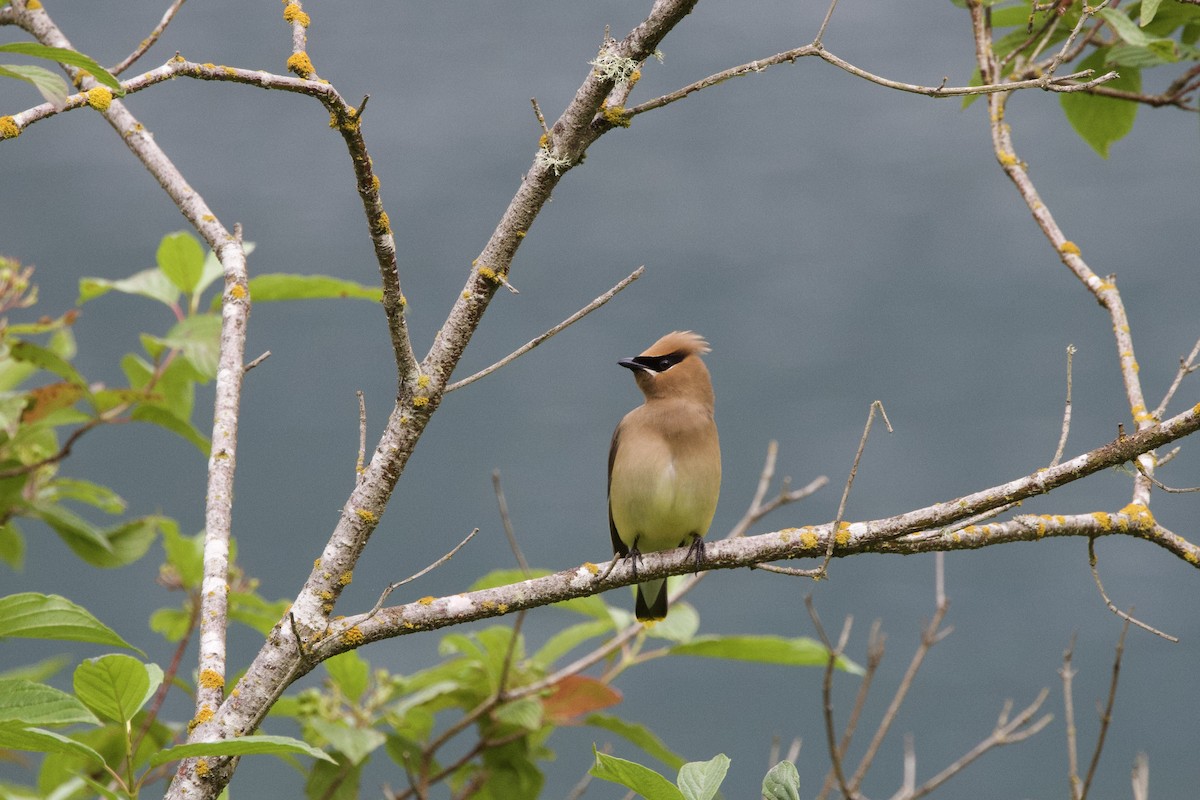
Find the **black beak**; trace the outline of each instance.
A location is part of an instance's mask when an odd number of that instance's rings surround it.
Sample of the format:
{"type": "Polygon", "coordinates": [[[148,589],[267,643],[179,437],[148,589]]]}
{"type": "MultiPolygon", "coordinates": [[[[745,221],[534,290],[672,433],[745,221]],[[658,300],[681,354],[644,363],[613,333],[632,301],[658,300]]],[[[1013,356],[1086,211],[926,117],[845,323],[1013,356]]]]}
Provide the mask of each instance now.
{"type": "Polygon", "coordinates": [[[629,369],[634,372],[645,371],[649,371],[649,367],[641,363],[635,359],[623,359],[616,362],[621,366],[629,369]]]}

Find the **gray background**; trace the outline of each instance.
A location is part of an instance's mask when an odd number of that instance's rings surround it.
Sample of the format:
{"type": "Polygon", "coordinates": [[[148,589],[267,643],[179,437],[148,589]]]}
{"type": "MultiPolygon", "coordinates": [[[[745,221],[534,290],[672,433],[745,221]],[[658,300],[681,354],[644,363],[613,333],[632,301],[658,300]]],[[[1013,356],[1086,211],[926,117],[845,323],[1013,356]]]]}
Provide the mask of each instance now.
{"type": "MultiPolygon", "coordinates": [[[[428,430],[338,611],[367,608],[384,585],[424,567],[477,525],[483,534],[450,563],[392,599],[456,592],[490,569],[513,566],[496,514],[489,473],[500,468],[520,541],[536,565],[557,570],[607,558],[603,467],[612,426],[640,397],[616,362],[673,328],[694,328],[710,338],[726,477],[713,532],[727,531],[748,504],[769,439],[780,440],[779,472],[800,484],[826,473],[832,486],[756,530],[830,521],[872,399],[883,399],[897,432],[871,438],[848,509],[850,520],[890,515],[1027,474],[1050,460],[1060,430],[1066,344],[1075,343],[1075,416],[1067,456],[1108,441],[1128,417],[1107,316],[1058,261],[993,159],[984,109],[883,90],[812,59],[713,88],[604,137],[562,182],[519,252],[511,277],[521,295],[499,294],[465,358],[460,377],[505,355],[645,263],[646,275],[609,306],[496,375],[448,398],[428,430]]],[[[529,96],[554,120],[585,75],[607,23],[619,37],[646,14],[646,2],[311,3],[310,53],[319,71],[352,100],[371,94],[364,129],[396,232],[415,348],[423,353],[534,154],[538,134],[529,96]]],[[[1055,722],[1032,741],[991,754],[950,785],[943,797],[1064,797],[1066,758],[1057,667],[1071,635],[1076,634],[1076,703],[1086,759],[1120,624],[1103,606],[1088,572],[1085,541],[1071,538],[947,556],[953,635],[933,651],[865,788],[873,797],[892,792],[900,777],[903,732],[914,732],[922,780],[986,737],[1005,698],[1022,705],[1049,685],[1055,722]]],[[[368,303],[309,303],[255,307],[247,351],[274,355],[247,379],[234,516],[242,563],[268,597],[292,597],[329,533],[354,476],[358,388],[366,393],[372,437],[380,431],[395,385],[383,314],[368,303]]],[[[1197,323],[1196,116],[1142,109],[1134,133],[1103,162],[1068,128],[1054,96],[1029,92],[1009,104],[1016,144],[1048,206],[1098,274],[1117,272],[1152,407],[1200,331],[1197,323]]],[[[300,96],[181,79],[129,98],[128,104],[227,225],[240,221],[256,246],[250,271],[332,274],[370,283],[378,278],[346,154],[319,104],[300,96]]],[[[79,276],[121,277],[152,265],[158,238],[185,223],[99,116],[80,110],[35,125],[0,151],[0,251],[37,266],[44,314],[72,306],[79,276]]],[[[1149,752],[1154,797],[1191,797],[1200,778],[1196,757],[1200,582],[1194,569],[1147,543],[1107,539],[1097,545],[1107,589],[1117,603],[1183,640],[1177,645],[1131,630],[1114,721],[1094,797],[1128,797],[1128,768],[1139,749],[1149,752]]],[[[626,673],[620,715],[648,724],[686,758],[733,757],[726,796],[755,796],[773,737],[805,737],[799,767],[809,797],[825,768],[817,672],[669,658],[626,673]]],[[[810,591],[831,628],[849,613],[858,622],[849,654],[862,659],[869,621],[882,619],[890,648],[865,724],[878,718],[933,607],[933,557],[871,557],[836,562],[823,584],[746,571],[714,575],[693,594],[705,633],[813,634],[801,600],[810,591]]],[[[846,2],[824,40],[833,52],[881,75],[928,84],[966,84],[973,64],[968,16],[948,3],[846,2]]],[[[822,4],[705,2],[670,36],[633,95],[636,103],[724,68],[809,42],[825,11],[822,4]]],[[[87,436],[64,471],[109,482],[129,499],[131,513],[165,512],[194,532],[203,522],[204,463],[192,447],[157,430],[123,426],[87,436]]],[[[176,599],[154,584],[158,551],[115,574],[95,575],[48,532],[31,525],[27,570],[0,575],[2,590],[59,592],[85,604],[136,643],[154,642],[145,614],[176,599]]],[[[283,72],[291,41],[276,3],[189,3],[141,67],[157,66],[179,49],[189,59],[283,72]]],[[[118,357],[172,322],[153,302],[113,295],[83,308],[78,364],[90,379],[119,383],[118,357]]],[[[47,4],[75,46],[110,65],[157,23],[161,3],[47,4]]],[[[1109,472],[1025,505],[1024,512],[1114,511],[1129,502],[1130,478],[1109,472]]],[[[555,735],[545,797],[563,797],[608,735],[583,728],[555,735]]],[[[246,759],[233,786],[245,796],[296,796],[300,778],[271,759],[246,759]]],[[[435,634],[374,645],[364,656],[397,672],[417,670],[437,658],[435,634]]],[[[1182,535],[1195,538],[1196,496],[1155,497],[1155,517],[1182,535]]],[[[0,669],[55,652],[95,655],[87,646],[9,642],[0,647],[0,669]]],[[[547,608],[530,614],[524,630],[535,643],[573,619],[547,608]]],[[[1161,477],[1175,486],[1200,484],[1196,454],[1185,451],[1161,477]]],[[[38,102],[26,87],[0,83],[0,106],[9,114],[38,102]]],[[[254,654],[258,638],[242,630],[231,636],[231,671],[254,654]]],[[[405,780],[395,769],[374,769],[364,781],[364,797],[405,780]]],[[[839,678],[842,719],[858,681],[839,678]]],[[[1175,411],[1197,401],[1195,378],[1181,392],[1175,411]]],[[[615,787],[594,785],[587,796],[621,797],[615,787]]],[[[615,754],[645,761],[643,754],[618,741],[615,754]]]]}

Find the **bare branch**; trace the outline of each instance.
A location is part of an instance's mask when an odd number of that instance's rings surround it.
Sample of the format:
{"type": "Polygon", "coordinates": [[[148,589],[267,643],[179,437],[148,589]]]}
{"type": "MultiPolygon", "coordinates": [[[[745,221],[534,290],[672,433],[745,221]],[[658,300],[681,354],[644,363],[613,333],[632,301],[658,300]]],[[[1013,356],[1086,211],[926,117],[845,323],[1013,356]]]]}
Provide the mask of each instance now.
{"type": "Polygon", "coordinates": [[[1066,730],[1068,761],[1068,777],[1071,800],[1078,800],[1081,786],[1078,769],[1077,729],[1073,705],[1073,679],[1077,672],[1071,667],[1076,636],[1072,634],[1069,644],[1063,654],[1063,663],[1059,670],[1063,687],[1065,726],[1066,730]]]}
{"type": "Polygon", "coordinates": [[[1094,538],[1089,538],[1088,545],[1089,564],[1094,581],[1106,605],[1111,612],[1124,620],[1127,624],[1131,623],[1149,632],[1174,643],[1179,643],[1178,637],[1167,634],[1135,618],[1130,614],[1119,610],[1105,592],[1098,570],[1094,538]]]}
{"type": "Polygon", "coordinates": [[[523,574],[528,577],[530,570],[529,565],[516,539],[514,530],[511,521],[506,500],[501,483],[499,470],[495,469],[492,473],[493,486],[504,531],[510,546],[523,574]]]}
{"type": "Polygon", "coordinates": [[[363,390],[357,390],[356,393],[359,409],[359,440],[357,457],[356,462],[356,480],[361,483],[365,470],[366,433],[367,423],[367,418],[365,404],[365,396],[363,390]]]}
{"type": "Polygon", "coordinates": [[[871,404],[867,421],[846,482],[843,491],[835,519],[831,527],[834,535],[828,538],[824,561],[813,578],[818,579],[824,577],[827,567],[833,556],[834,547],[837,539],[841,532],[847,502],[869,435],[877,409],[882,417],[889,433],[894,432],[880,400],[875,400],[871,404]]]}
{"type": "Polygon", "coordinates": [[[841,749],[838,744],[833,717],[832,690],[832,677],[837,660],[841,655],[847,642],[853,619],[847,615],[837,647],[832,644],[824,629],[813,603],[811,593],[805,597],[805,606],[813,623],[817,634],[829,653],[824,674],[822,686],[823,713],[826,741],[831,763],[831,770],[843,797],[855,800],[859,796],[847,781],[843,767],[841,749]]]}
{"type": "Polygon", "coordinates": [[[1161,419],[1183,380],[1188,375],[1200,368],[1196,361],[1200,354],[1200,339],[1198,339],[1189,355],[1185,358],[1180,359],[1180,366],[1170,386],[1159,405],[1155,410],[1153,415],[1157,419],[1161,419]]]}
{"type": "Polygon", "coordinates": [[[373,617],[381,608],[387,597],[396,589],[421,577],[447,562],[475,536],[479,533],[479,529],[475,528],[459,543],[447,553],[421,570],[406,578],[389,585],[381,594],[376,604],[367,614],[367,618],[373,617]]]}
{"type": "Polygon", "coordinates": [[[605,304],[644,273],[644,266],[640,266],[629,275],[606,292],[556,326],[531,340],[504,358],[488,367],[468,377],[447,386],[444,392],[448,393],[472,383],[505,366],[605,304]]]}
{"type": "Polygon", "coordinates": [[[140,42],[137,48],[124,59],[108,70],[114,76],[119,75],[127,69],[143,55],[156,43],[186,0],[174,0],[168,8],[158,24],[145,39],[140,42]]]}
{"type": "Polygon", "coordinates": [[[1059,441],[1054,455],[1050,463],[1051,466],[1057,465],[1060,461],[1064,452],[1069,432],[1072,413],[1072,372],[1073,356],[1077,351],[1073,344],[1066,348],[1067,359],[1066,376],[1067,387],[1061,432],[1059,441]]]}
{"type": "Polygon", "coordinates": [[[1113,708],[1117,691],[1125,638],[1131,620],[1127,618],[1120,635],[1116,647],[1108,696],[1100,720],[1100,728],[1097,736],[1097,740],[1090,764],[1079,795],[1079,800],[1086,800],[1093,779],[1102,753],[1108,729],[1111,722],[1113,708]]]}

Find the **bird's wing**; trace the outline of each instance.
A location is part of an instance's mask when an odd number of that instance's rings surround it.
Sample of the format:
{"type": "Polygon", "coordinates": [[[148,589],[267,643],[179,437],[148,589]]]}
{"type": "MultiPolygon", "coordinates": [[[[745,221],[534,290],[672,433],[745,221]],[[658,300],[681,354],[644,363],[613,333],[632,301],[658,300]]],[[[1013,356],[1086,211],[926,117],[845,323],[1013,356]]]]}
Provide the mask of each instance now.
{"type": "Polygon", "coordinates": [[[619,535],[613,519],[611,504],[611,488],[613,467],[620,440],[621,427],[619,423],[614,432],[610,448],[608,460],[608,489],[609,495],[608,504],[610,531],[614,553],[623,557],[628,555],[628,548],[622,540],[619,535]]]}

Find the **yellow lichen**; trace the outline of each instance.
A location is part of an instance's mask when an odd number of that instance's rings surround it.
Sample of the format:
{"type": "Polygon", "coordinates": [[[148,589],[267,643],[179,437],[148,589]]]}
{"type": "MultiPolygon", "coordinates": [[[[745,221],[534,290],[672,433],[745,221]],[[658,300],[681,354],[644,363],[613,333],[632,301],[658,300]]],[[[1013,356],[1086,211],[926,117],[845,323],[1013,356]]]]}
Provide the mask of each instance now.
{"type": "Polygon", "coordinates": [[[426,388],[430,386],[431,380],[430,376],[426,375],[421,375],[417,380],[417,385],[422,388],[426,388]]]}
{"type": "Polygon", "coordinates": [[[205,669],[201,671],[199,678],[199,685],[204,688],[209,689],[222,688],[225,684],[224,676],[212,669],[205,669]]]}
{"type": "Polygon", "coordinates": [[[324,590],[319,593],[319,598],[325,601],[330,601],[334,599],[334,595],[332,591],[328,590],[324,590]]]}
{"type": "Polygon", "coordinates": [[[1119,513],[1131,517],[1139,526],[1148,528],[1154,526],[1156,522],[1150,510],[1146,505],[1138,503],[1132,503],[1120,509],[1119,513]]]}
{"type": "Polygon", "coordinates": [[[1007,152],[1000,152],[997,157],[1001,165],[1006,166],[1013,166],[1017,164],[1018,160],[1015,155],[1007,152]]]}
{"type": "Polygon", "coordinates": [[[90,106],[97,110],[102,112],[108,110],[113,99],[112,91],[105,87],[95,87],[87,92],[87,101],[90,106]]]}
{"type": "Polygon", "coordinates": [[[548,149],[550,141],[549,134],[545,133],[539,138],[539,149],[548,149]]]}
{"type": "Polygon", "coordinates": [[[372,175],[371,184],[372,190],[378,192],[380,188],[381,184],[380,178],[376,175],[372,175]]]}
{"type": "Polygon", "coordinates": [[[286,65],[288,70],[302,78],[307,78],[315,72],[315,68],[306,52],[300,51],[295,53],[287,59],[286,65]]]}
{"type": "Polygon", "coordinates": [[[435,598],[431,596],[427,596],[420,598],[417,602],[422,605],[427,606],[431,605],[435,600],[435,598]]]}
{"type": "Polygon", "coordinates": [[[322,559],[318,558],[314,560],[313,565],[313,570],[320,569],[321,565],[321,560],[322,559]]]}
{"type": "Polygon", "coordinates": [[[375,219],[373,227],[373,232],[377,235],[386,235],[391,233],[390,220],[386,212],[381,211],[375,219]]]}
{"type": "Polygon", "coordinates": [[[628,114],[623,106],[609,106],[606,104],[602,104],[600,110],[602,116],[607,122],[615,127],[631,127],[632,116],[628,114]]]}
{"type": "Polygon", "coordinates": [[[414,408],[423,408],[429,404],[429,398],[417,396],[419,397],[413,397],[412,404],[414,408]]]}
{"type": "Polygon", "coordinates": [[[522,230],[518,230],[516,233],[517,238],[522,239],[526,237],[527,233],[526,231],[522,230]]]}
{"type": "Polygon", "coordinates": [[[377,521],[378,517],[375,513],[367,509],[356,509],[355,514],[363,521],[369,523],[373,523],[377,521]]]}
{"type": "MultiPolygon", "coordinates": [[[[209,770],[207,759],[201,758],[195,762],[194,769],[195,775],[198,777],[202,777],[208,774],[209,770]]],[[[32,2],[36,2],[36,0],[32,0],[32,2]]]]}
{"type": "Polygon", "coordinates": [[[1061,253],[1078,256],[1081,252],[1080,248],[1072,241],[1067,240],[1062,243],[1059,248],[1061,253]]]}
{"type": "Polygon", "coordinates": [[[341,634],[341,638],[343,642],[349,645],[360,645],[365,642],[365,636],[357,626],[355,626],[348,629],[341,634]]]}
{"type": "Polygon", "coordinates": [[[1194,565],[1200,564],[1200,558],[1194,550],[1189,550],[1184,556],[1185,560],[1194,565]]]}
{"type": "Polygon", "coordinates": [[[1113,523],[1111,516],[1104,512],[1093,512],[1091,515],[1096,522],[1101,530],[1107,531],[1112,529],[1113,523]]]}
{"type": "Polygon", "coordinates": [[[805,549],[815,549],[818,545],[819,539],[815,532],[811,530],[804,530],[800,536],[800,542],[805,549]]]}
{"type": "Polygon", "coordinates": [[[4,116],[0,118],[0,139],[6,139],[15,138],[20,135],[21,130],[12,116],[4,116]]]}
{"type": "Polygon", "coordinates": [[[241,300],[245,298],[247,294],[246,289],[241,284],[235,283],[230,287],[230,295],[235,299],[241,300]]]}
{"type": "Polygon", "coordinates": [[[290,23],[297,23],[303,27],[307,28],[310,23],[310,18],[296,3],[288,3],[285,7],[283,13],[284,20],[290,23]]]}
{"type": "Polygon", "coordinates": [[[492,281],[498,281],[497,274],[494,270],[489,267],[483,266],[478,268],[478,274],[484,279],[492,281]]]}
{"type": "Polygon", "coordinates": [[[850,541],[851,536],[849,523],[843,522],[839,527],[835,537],[836,544],[845,545],[850,541]]]}
{"type": "Polygon", "coordinates": [[[202,64],[201,66],[209,70],[216,70],[216,64],[209,62],[202,64]]]}
{"type": "Polygon", "coordinates": [[[38,0],[27,0],[26,5],[26,10],[38,10],[43,8],[42,3],[38,0]]]}
{"type": "Polygon", "coordinates": [[[470,299],[471,295],[472,294],[468,291],[463,291],[461,295],[461,298],[465,300],[470,299]]]}
{"type": "Polygon", "coordinates": [[[590,562],[585,562],[583,566],[586,570],[594,576],[600,573],[600,571],[598,566],[590,562]]]}
{"type": "Polygon", "coordinates": [[[343,587],[350,585],[353,581],[353,575],[351,571],[346,571],[341,574],[338,579],[338,584],[343,587]]]}

